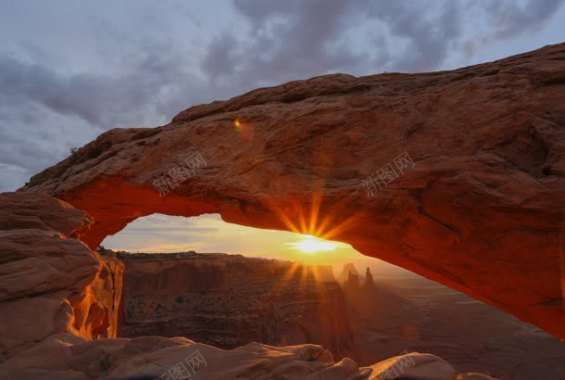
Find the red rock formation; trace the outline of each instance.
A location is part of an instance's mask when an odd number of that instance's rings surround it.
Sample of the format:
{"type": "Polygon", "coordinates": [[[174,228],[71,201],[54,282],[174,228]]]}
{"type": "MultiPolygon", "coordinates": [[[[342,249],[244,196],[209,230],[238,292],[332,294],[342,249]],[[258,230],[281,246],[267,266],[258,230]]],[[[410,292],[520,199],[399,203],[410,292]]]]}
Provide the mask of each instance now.
{"type": "Polygon", "coordinates": [[[350,274],[359,276],[360,278],[360,274],[354,265],[354,263],[346,263],[343,267],[341,273],[338,278],[338,282],[343,285],[344,284],[350,279],[350,274]]]}
{"type": "Polygon", "coordinates": [[[93,227],[78,234],[92,248],[136,218],[154,213],[189,216],[219,212],[226,221],[259,228],[301,229],[302,221],[317,215],[316,227],[325,226],[330,238],[348,243],[364,254],[384,259],[506,310],[521,319],[536,324],[558,337],[565,338],[563,237],[565,208],[565,43],[490,63],[455,70],[422,74],[383,74],[358,78],[348,75],[332,75],[288,83],[274,88],[259,89],[227,101],[194,107],[178,114],[168,126],[151,129],[116,129],[105,133],[67,159],[33,177],[24,191],[54,195],[89,213],[95,220],[93,227]],[[362,181],[376,173],[382,176],[378,193],[374,181],[369,188],[372,197],[368,197],[362,181]],[[416,166],[401,159],[405,151],[416,166]],[[185,158],[196,151],[200,160],[185,158]]]}
{"type": "Polygon", "coordinates": [[[202,379],[213,380],[267,378],[326,380],[359,379],[400,370],[406,374],[428,376],[431,370],[436,380],[451,380],[455,369],[434,355],[413,353],[362,369],[350,358],[335,362],[331,353],[318,345],[302,345],[286,347],[274,347],[253,343],[228,351],[182,338],[145,337],[91,340],[102,335],[112,336],[115,325],[113,317],[120,293],[121,265],[110,259],[102,258],[80,241],[72,238],[89,227],[91,218],[62,201],[44,195],[0,193],[0,370],[0,379],[36,380],[72,379],[76,380],[115,379],[136,376],[147,378],[177,378],[196,375],[202,379]]]}
{"type": "Polygon", "coordinates": [[[225,348],[232,348],[254,342],[276,345],[312,343],[326,347],[335,355],[341,357],[353,343],[353,338],[347,317],[346,304],[341,288],[335,281],[325,282],[320,274],[328,268],[304,266],[285,261],[249,258],[238,255],[212,254],[124,254],[118,255],[125,265],[122,304],[122,318],[119,328],[119,336],[132,337],[147,335],[172,336],[186,336],[199,342],[225,348]]]}
{"type": "Polygon", "coordinates": [[[368,290],[373,290],[375,287],[373,276],[371,272],[369,267],[366,268],[365,282],[363,283],[363,287],[368,290]]]}
{"type": "Polygon", "coordinates": [[[0,196],[0,315],[3,319],[0,328],[2,358],[9,357],[54,333],[67,332],[89,339],[100,337],[116,337],[118,308],[122,289],[122,264],[115,260],[102,258],[84,244],[72,237],[87,229],[92,222],[90,217],[66,203],[44,195],[33,195],[18,193],[7,193],[0,196]]]}
{"type": "Polygon", "coordinates": [[[360,288],[361,283],[360,278],[360,276],[351,272],[349,272],[348,280],[343,285],[345,290],[350,291],[358,291],[360,288]]]}

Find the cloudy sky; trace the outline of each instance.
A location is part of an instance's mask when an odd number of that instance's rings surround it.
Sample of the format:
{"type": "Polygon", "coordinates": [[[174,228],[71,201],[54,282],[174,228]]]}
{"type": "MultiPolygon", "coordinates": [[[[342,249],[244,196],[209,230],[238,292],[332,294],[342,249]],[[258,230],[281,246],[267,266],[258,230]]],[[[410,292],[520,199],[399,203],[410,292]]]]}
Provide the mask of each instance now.
{"type": "Polygon", "coordinates": [[[0,191],[12,191],[23,185],[31,175],[65,158],[71,148],[84,145],[106,130],[117,127],[151,127],[167,123],[175,114],[191,105],[228,98],[254,88],[334,72],[364,75],[387,71],[414,72],[453,68],[493,60],[565,40],[565,0],[247,0],[132,0],[84,2],[73,0],[0,0],[0,191]]]}

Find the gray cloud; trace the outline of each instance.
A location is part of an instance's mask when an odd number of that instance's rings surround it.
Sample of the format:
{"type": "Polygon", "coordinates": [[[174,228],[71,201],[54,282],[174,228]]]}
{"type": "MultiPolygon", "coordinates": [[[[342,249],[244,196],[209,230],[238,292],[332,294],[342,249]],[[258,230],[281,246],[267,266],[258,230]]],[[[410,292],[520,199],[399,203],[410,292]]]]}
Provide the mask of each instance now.
{"type": "MultiPolygon", "coordinates": [[[[9,164],[30,176],[45,167],[53,164],[68,155],[70,147],[84,144],[105,130],[116,127],[147,127],[166,122],[171,114],[166,114],[170,106],[183,107],[178,102],[186,99],[171,100],[164,91],[167,82],[162,82],[151,66],[141,66],[135,71],[118,76],[93,73],[63,74],[41,64],[21,61],[13,57],[0,55],[0,142],[2,146],[0,153],[0,163],[9,164]]],[[[22,185],[20,176],[17,184],[12,183],[6,169],[0,179],[0,190],[12,190],[22,185]]],[[[163,71],[170,74],[172,70],[163,71]]]]}
{"type": "Polygon", "coordinates": [[[235,55],[236,40],[231,34],[224,32],[213,40],[209,47],[208,52],[201,64],[202,70],[207,73],[211,81],[215,81],[220,78],[231,75],[234,72],[237,58],[235,55]]]}
{"type": "Polygon", "coordinates": [[[485,9],[487,15],[490,19],[493,29],[493,38],[505,38],[514,37],[531,31],[542,26],[546,20],[550,18],[559,8],[565,1],[561,0],[528,0],[524,2],[510,1],[501,1],[491,0],[485,9]]]}
{"type": "MultiPolygon", "coordinates": [[[[237,75],[260,84],[273,83],[325,73],[329,71],[346,71],[349,65],[355,65],[356,61],[363,60],[362,55],[352,51],[346,46],[332,46],[346,27],[350,16],[359,17],[352,14],[356,7],[354,2],[340,0],[284,1],[286,2],[272,1],[234,0],[234,6],[245,17],[252,27],[249,33],[242,38],[239,48],[237,75]]],[[[222,56],[210,51],[207,60],[212,61],[222,61],[222,56]]]]}
{"type": "MultiPolygon", "coordinates": [[[[253,88],[331,72],[342,72],[363,75],[384,71],[419,71],[441,69],[458,62],[468,63],[470,56],[496,42],[528,37],[540,31],[560,8],[565,0],[496,1],[492,0],[454,2],[449,0],[403,1],[367,0],[233,0],[231,9],[225,1],[211,6],[197,17],[188,4],[175,0],[162,1],[156,6],[146,0],[125,5],[115,3],[78,7],[68,0],[64,6],[66,13],[55,12],[52,5],[37,2],[33,13],[18,3],[0,3],[0,65],[0,190],[12,190],[22,185],[22,178],[55,163],[67,155],[70,147],[83,145],[105,130],[116,127],[150,127],[167,122],[173,115],[190,105],[233,96],[253,88]],[[208,19],[202,16],[212,12],[215,17],[208,19]]],[[[489,54],[497,58],[498,51],[489,54]]]]}
{"type": "MultiPolygon", "coordinates": [[[[26,102],[38,104],[56,113],[78,116],[87,122],[104,129],[126,126],[143,120],[146,113],[159,114],[158,107],[164,107],[163,102],[171,101],[162,93],[165,86],[180,78],[189,79],[179,66],[160,61],[158,55],[152,54],[128,71],[115,75],[88,73],[65,75],[36,63],[23,62],[12,57],[0,56],[0,85],[2,89],[0,96],[1,103],[15,105],[26,102]]],[[[148,124],[138,126],[149,126],[156,121],[151,119],[148,124]]],[[[169,115],[157,115],[162,117],[163,122],[169,115]]]]}
{"type": "Polygon", "coordinates": [[[209,51],[207,62],[215,62],[217,66],[233,67],[234,61],[239,63],[236,76],[255,79],[259,83],[284,80],[310,76],[332,71],[343,71],[355,74],[368,74],[384,70],[391,71],[422,71],[442,68],[448,58],[471,41],[486,40],[483,36],[477,36],[465,29],[477,21],[467,16],[478,10],[489,21],[486,32],[489,42],[499,39],[521,35],[536,30],[555,14],[564,1],[560,0],[537,1],[529,0],[525,2],[490,0],[458,2],[448,1],[418,1],[360,0],[356,1],[338,0],[288,1],[282,2],[274,0],[233,0],[235,8],[246,18],[252,27],[236,47],[232,40],[229,48],[232,53],[239,50],[241,55],[235,61],[231,53],[228,58],[214,50],[209,51]],[[367,45],[373,44],[374,49],[355,51],[350,48],[346,36],[364,23],[379,26],[367,45]]]}
{"type": "Polygon", "coordinates": [[[440,67],[450,52],[452,43],[458,40],[461,34],[460,26],[461,8],[456,6],[454,1],[443,2],[437,11],[430,3],[420,2],[395,2],[379,1],[372,2],[369,15],[385,24],[391,35],[406,41],[406,47],[398,57],[391,57],[383,64],[387,69],[395,71],[419,71],[436,69],[440,67]]]}

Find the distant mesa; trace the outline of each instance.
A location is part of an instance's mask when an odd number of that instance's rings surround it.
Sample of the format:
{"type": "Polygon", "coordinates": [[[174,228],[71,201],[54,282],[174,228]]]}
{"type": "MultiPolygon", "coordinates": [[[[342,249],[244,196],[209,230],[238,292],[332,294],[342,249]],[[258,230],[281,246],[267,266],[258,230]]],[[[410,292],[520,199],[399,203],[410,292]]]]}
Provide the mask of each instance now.
{"type": "Polygon", "coordinates": [[[360,276],[360,274],[353,263],[346,263],[343,267],[342,271],[338,277],[338,281],[340,284],[344,284],[349,281],[351,275],[354,275],[358,277],[360,276]]]}
{"type": "Polygon", "coordinates": [[[348,277],[348,279],[344,285],[344,289],[348,290],[349,291],[354,291],[359,290],[361,286],[360,287],[361,282],[358,274],[353,274],[350,270],[348,277]]]}
{"type": "Polygon", "coordinates": [[[343,291],[333,276],[331,266],[305,265],[275,259],[253,258],[220,253],[210,254],[200,254],[193,251],[178,253],[156,254],[117,252],[106,250],[103,254],[121,259],[125,265],[118,331],[118,335],[124,337],[151,336],[186,336],[199,342],[227,349],[244,345],[251,342],[259,342],[272,345],[312,343],[323,345],[340,358],[353,346],[354,341],[346,313],[347,309],[343,291]]]}
{"type": "Polygon", "coordinates": [[[360,275],[359,271],[358,271],[353,263],[346,263],[343,267],[342,271],[339,277],[341,283],[345,290],[350,291],[356,291],[361,289],[366,290],[372,291],[376,289],[373,276],[371,271],[369,267],[366,268],[365,275],[364,277],[360,275]]]}
{"type": "Polygon", "coordinates": [[[375,287],[373,276],[369,267],[367,267],[366,270],[365,281],[363,285],[364,288],[368,290],[373,290],[375,287]]]}

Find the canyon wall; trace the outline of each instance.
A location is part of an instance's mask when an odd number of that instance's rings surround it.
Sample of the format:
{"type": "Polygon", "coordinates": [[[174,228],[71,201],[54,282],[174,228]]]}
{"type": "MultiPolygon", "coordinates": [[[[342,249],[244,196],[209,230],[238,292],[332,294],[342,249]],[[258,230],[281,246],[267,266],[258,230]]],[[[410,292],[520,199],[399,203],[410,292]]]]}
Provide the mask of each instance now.
{"type": "Polygon", "coordinates": [[[232,348],[252,342],[259,342],[272,345],[287,345],[309,343],[319,344],[331,350],[334,355],[341,357],[353,344],[353,338],[347,317],[346,302],[340,286],[333,278],[331,266],[306,266],[284,261],[244,257],[239,255],[186,253],[170,254],[137,254],[119,253],[119,258],[125,265],[119,336],[132,337],[147,335],[172,336],[185,336],[200,342],[224,348],[232,348]]]}
{"type": "Polygon", "coordinates": [[[100,256],[74,237],[89,226],[93,220],[83,212],[75,209],[65,202],[43,195],[30,196],[20,193],[2,194],[0,201],[0,313],[1,359],[5,360],[19,352],[28,349],[46,337],[56,333],[69,333],[87,339],[116,337],[118,310],[122,288],[123,264],[117,260],[100,256]]]}
{"type": "Polygon", "coordinates": [[[129,378],[150,379],[175,379],[191,377],[210,380],[255,379],[276,378],[285,379],[332,380],[377,379],[401,368],[405,375],[423,379],[432,374],[436,380],[453,380],[457,371],[448,363],[435,355],[416,353],[404,354],[361,369],[354,360],[346,358],[336,362],[330,352],[320,346],[312,344],[278,347],[252,343],[228,351],[180,337],[172,338],[152,336],[146,337],[104,339],[115,334],[116,309],[121,291],[122,265],[116,260],[102,257],[75,238],[91,226],[92,218],[63,201],[44,195],[16,193],[2,193],[0,197],[0,323],[0,380],[112,380],[129,378]]]}
{"type": "Polygon", "coordinates": [[[225,221],[260,228],[283,229],[313,234],[348,243],[363,254],[386,260],[505,310],[561,338],[565,338],[564,277],[565,182],[565,44],[559,44],[497,61],[449,71],[414,74],[389,73],[358,78],[341,74],[323,76],[269,88],[258,89],[229,100],[192,107],[178,114],[169,125],[152,129],[138,128],[109,130],[60,163],[34,176],[21,191],[53,195],[90,214],[95,221],[91,228],[82,232],[80,238],[93,249],[108,235],[116,233],[138,217],[158,213],[188,216],[219,212],[225,221]]]}

